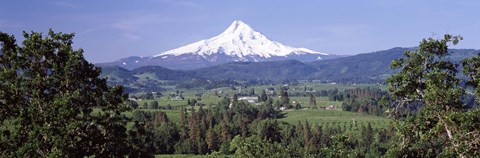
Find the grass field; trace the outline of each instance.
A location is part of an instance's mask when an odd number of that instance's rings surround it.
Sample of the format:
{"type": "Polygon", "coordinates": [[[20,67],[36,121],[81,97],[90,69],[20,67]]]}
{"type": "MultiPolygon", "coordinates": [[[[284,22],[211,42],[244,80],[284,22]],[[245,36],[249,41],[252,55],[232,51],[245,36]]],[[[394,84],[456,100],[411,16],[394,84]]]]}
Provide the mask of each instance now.
{"type": "MultiPolygon", "coordinates": [[[[317,107],[320,109],[312,110],[314,109],[291,110],[284,111],[286,117],[279,119],[288,123],[294,125],[299,121],[303,122],[307,119],[311,125],[315,124],[325,126],[334,126],[349,127],[347,129],[353,129],[369,123],[375,128],[384,128],[389,126],[392,122],[391,120],[386,118],[363,114],[343,111],[341,110],[342,102],[340,101],[329,101],[327,97],[316,97],[317,107]],[[327,110],[321,109],[331,105],[336,106],[337,110],[327,110]],[[354,128],[350,128],[351,125],[355,127],[354,128]]],[[[209,90],[179,90],[186,100],[173,100],[167,95],[177,93],[174,91],[161,92],[165,95],[154,100],[158,101],[159,105],[164,107],[169,104],[174,108],[176,108],[187,105],[187,100],[200,99],[199,102],[205,104],[204,108],[208,108],[209,105],[216,105],[225,97],[230,97],[237,93],[247,93],[252,88],[254,88],[256,95],[260,94],[263,89],[272,88],[278,89],[281,85],[264,85],[239,89],[233,89],[230,87],[226,87],[209,90]],[[215,91],[220,96],[214,96],[215,91]],[[199,98],[196,94],[202,94],[199,98]]],[[[305,87],[314,89],[315,90],[326,90],[337,89],[341,91],[348,89],[367,87],[374,87],[382,89],[386,89],[386,85],[372,84],[353,84],[347,85],[305,82],[301,82],[296,86],[289,85],[288,93],[294,93],[298,92],[303,93],[305,87]]],[[[179,109],[171,110],[147,109],[139,109],[137,110],[150,111],[162,111],[166,113],[170,120],[175,122],[179,119],[180,113],[179,109]]],[[[309,106],[309,97],[295,97],[291,96],[290,99],[292,105],[299,101],[304,109],[309,106]]],[[[151,104],[152,100],[142,100],[138,102],[141,107],[145,103],[151,104]]],[[[132,116],[132,112],[126,112],[125,115],[130,117],[132,116]]],[[[274,97],[274,102],[280,98],[274,97]]],[[[185,107],[190,108],[190,106],[185,107]]]]}
{"type": "Polygon", "coordinates": [[[303,123],[306,119],[311,125],[334,126],[335,125],[345,126],[349,127],[350,125],[354,126],[355,124],[360,125],[367,125],[369,122],[373,128],[384,128],[391,124],[391,120],[386,118],[369,115],[357,113],[338,110],[309,109],[303,109],[299,110],[288,110],[284,112],[286,117],[278,120],[284,121],[290,124],[294,125],[298,123],[299,121],[303,123]]]}
{"type": "MultiPolygon", "coordinates": [[[[179,120],[180,116],[180,110],[167,110],[151,109],[135,109],[138,110],[151,112],[160,111],[165,112],[170,121],[175,122],[177,122],[179,120]]],[[[133,116],[133,112],[134,110],[131,111],[122,113],[124,114],[124,115],[128,117],[132,117],[133,116]]]]}
{"type": "MultiPolygon", "coordinates": [[[[163,96],[159,98],[155,99],[159,104],[159,106],[163,106],[164,107],[168,105],[169,104],[173,107],[180,107],[184,105],[187,105],[188,99],[193,100],[193,99],[197,100],[197,102],[200,102],[206,105],[206,106],[210,105],[214,105],[221,101],[224,98],[220,97],[211,95],[202,95],[198,101],[198,98],[193,94],[187,94],[185,95],[184,96],[184,100],[173,100],[169,97],[167,96],[163,96]]],[[[155,100],[141,100],[137,102],[141,107],[144,103],[148,103],[149,105],[155,100]]]]}

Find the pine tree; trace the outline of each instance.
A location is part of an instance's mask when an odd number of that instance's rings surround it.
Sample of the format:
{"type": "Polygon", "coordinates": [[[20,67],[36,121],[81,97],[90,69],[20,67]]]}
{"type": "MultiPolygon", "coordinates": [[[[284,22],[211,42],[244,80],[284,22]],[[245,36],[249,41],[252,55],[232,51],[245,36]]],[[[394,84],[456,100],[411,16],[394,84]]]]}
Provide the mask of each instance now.
{"type": "Polygon", "coordinates": [[[260,101],[263,102],[267,101],[268,97],[265,91],[266,90],[262,90],[262,92],[260,96],[260,101]]]}
{"type": "Polygon", "coordinates": [[[280,94],[281,104],[286,107],[289,105],[290,105],[290,100],[288,94],[288,93],[289,92],[285,91],[285,87],[281,86],[283,87],[280,87],[280,94]]]}
{"type": "Polygon", "coordinates": [[[255,92],[254,88],[252,88],[250,89],[248,94],[250,95],[248,96],[255,96],[255,92]]]}
{"type": "Polygon", "coordinates": [[[216,133],[213,128],[209,128],[207,131],[206,141],[208,146],[208,148],[211,152],[212,151],[218,150],[219,147],[218,142],[218,137],[216,133]]]}
{"type": "Polygon", "coordinates": [[[236,94],[234,94],[232,98],[232,103],[234,107],[237,105],[238,105],[238,95],[236,94]]]}
{"type": "Polygon", "coordinates": [[[311,129],[310,125],[307,120],[305,120],[305,124],[303,126],[303,144],[304,142],[305,146],[309,146],[311,141],[310,140],[312,136],[311,129]]]}

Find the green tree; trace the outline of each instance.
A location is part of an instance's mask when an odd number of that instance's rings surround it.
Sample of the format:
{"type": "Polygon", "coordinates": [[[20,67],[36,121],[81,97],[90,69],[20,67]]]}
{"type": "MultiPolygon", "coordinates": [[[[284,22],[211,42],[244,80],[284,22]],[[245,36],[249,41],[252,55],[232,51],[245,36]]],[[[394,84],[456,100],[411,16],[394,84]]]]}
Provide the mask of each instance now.
{"type": "Polygon", "coordinates": [[[132,108],[133,109],[137,109],[139,106],[137,102],[135,101],[130,100],[128,101],[127,102],[128,107],[132,108]]]}
{"type": "Polygon", "coordinates": [[[283,86],[281,86],[280,89],[280,94],[281,104],[286,107],[290,104],[290,100],[288,94],[288,93],[289,92],[285,91],[285,87],[283,86]]]}
{"type": "Polygon", "coordinates": [[[206,141],[209,150],[212,151],[218,150],[219,146],[218,144],[219,142],[217,133],[216,133],[212,127],[207,130],[206,141]]]}
{"type": "MultiPolygon", "coordinates": [[[[463,74],[465,74],[468,78],[469,79],[467,83],[470,87],[471,86],[475,88],[475,94],[476,96],[480,96],[480,54],[477,55],[477,56],[470,58],[465,59],[462,64],[463,66],[463,74]]],[[[480,97],[477,97],[477,101],[480,101],[480,100],[478,100],[480,97]]]]}
{"type": "Polygon", "coordinates": [[[265,91],[266,90],[262,90],[262,92],[260,96],[260,101],[263,102],[267,101],[268,97],[265,91]]]}
{"type": "Polygon", "coordinates": [[[310,108],[315,109],[317,108],[316,98],[315,98],[314,94],[310,94],[309,101],[310,108]]]}
{"type": "Polygon", "coordinates": [[[233,106],[236,106],[238,103],[238,95],[236,94],[234,94],[232,98],[232,102],[233,106]]]}
{"type": "Polygon", "coordinates": [[[158,101],[155,100],[151,102],[150,107],[152,109],[158,109],[159,107],[158,101]]]}
{"type": "Polygon", "coordinates": [[[248,93],[250,97],[251,96],[254,96],[255,94],[254,88],[251,88],[248,93]]]}
{"type": "Polygon", "coordinates": [[[294,107],[296,110],[297,108],[297,110],[302,108],[300,103],[301,102],[297,101],[294,107]]]}
{"type": "Polygon", "coordinates": [[[145,126],[144,122],[135,122],[131,130],[128,131],[129,139],[130,144],[131,142],[131,148],[133,149],[128,155],[128,157],[153,157],[154,148],[153,141],[153,133],[145,128],[145,126]]]}
{"type": "MultiPolygon", "coordinates": [[[[479,110],[467,110],[460,99],[465,93],[463,88],[460,87],[460,81],[457,77],[458,65],[447,60],[446,57],[449,53],[448,48],[450,44],[456,45],[463,37],[457,36],[453,36],[446,34],[443,39],[436,40],[431,38],[422,40],[417,51],[405,51],[405,58],[392,61],[391,67],[400,71],[388,79],[389,89],[394,99],[398,100],[399,103],[393,111],[394,116],[399,108],[407,106],[414,101],[423,103],[424,107],[414,115],[401,122],[397,122],[399,131],[401,136],[399,143],[394,143],[393,150],[389,151],[391,155],[413,157],[467,157],[478,155],[480,134],[479,130],[480,124],[473,120],[478,119],[479,110]]],[[[478,75],[478,71],[468,71],[472,69],[467,68],[463,71],[469,76],[473,76],[478,75]]],[[[474,65],[474,58],[465,60],[464,65],[467,66],[474,65]]]]}
{"type": "Polygon", "coordinates": [[[124,101],[128,98],[121,87],[108,87],[105,78],[99,78],[101,69],[86,61],[83,56],[83,49],[74,50],[72,46],[74,34],[56,33],[50,29],[47,36],[37,32],[23,33],[25,38],[21,46],[17,45],[15,38],[11,35],[0,32],[0,82],[0,143],[4,147],[0,148],[1,155],[8,157],[84,157],[88,156],[101,157],[122,157],[129,153],[127,138],[126,121],[120,114],[128,109],[124,101]],[[93,111],[98,108],[98,112],[93,111]]]}
{"type": "Polygon", "coordinates": [[[153,140],[155,148],[155,153],[158,154],[173,154],[174,152],[174,148],[175,144],[179,139],[179,133],[177,127],[172,123],[164,123],[157,127],[154,132],[154,140],[153,140]]]}
{"type": "Polygon", "coordinates": [[[291,157],[289,152],[287,151],[285,147],[278,143],[274,143],[267,140],[252,136],[253,137],[243,138],[239,136],[237,136],[231,141],[230,150],[230,151],[234,151],[233,157],[291,157]]]}
{"type": "Polygon", "coordinates": [[[355,151],[356,143],[354,142],[356,141],[351,138],[342,134],[338,135],[336,135],[332,136],[331,140],[332,142],[330,146],[323,146],[325,147],[321,150],[325,153],[326,157],[354,157],[358,155],[355,151]]]}

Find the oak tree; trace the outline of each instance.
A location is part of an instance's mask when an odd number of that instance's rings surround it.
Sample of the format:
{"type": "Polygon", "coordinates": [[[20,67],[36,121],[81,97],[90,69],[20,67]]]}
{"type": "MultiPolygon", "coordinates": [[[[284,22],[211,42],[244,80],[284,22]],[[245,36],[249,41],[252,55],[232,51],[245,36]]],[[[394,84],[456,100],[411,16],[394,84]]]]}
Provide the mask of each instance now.
{"type": "Polygon", "coordinates": [[[0,142],[0,157],[83,157],[87,156],[104,157],[121,157],[128,154],[126,119],[120,114],[128,109],[124,102],[127,96],[119,86],[111,87],[107,85],[106,78],[99,78],[101,69],[88,62],[84,58],[82,49],[74,50],[72,46],[74,34],[56,33],[50,29],[47,36],[37,32],[23,33],[24,39],[21,45],[18,45],[13,35],[0,32],[0,142]]]}

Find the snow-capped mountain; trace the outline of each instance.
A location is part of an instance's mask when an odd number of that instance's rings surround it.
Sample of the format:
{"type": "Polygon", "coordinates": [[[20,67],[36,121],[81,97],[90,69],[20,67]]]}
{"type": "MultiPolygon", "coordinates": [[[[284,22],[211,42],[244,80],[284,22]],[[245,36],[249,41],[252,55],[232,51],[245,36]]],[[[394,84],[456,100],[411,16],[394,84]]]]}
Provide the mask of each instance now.
{"type": "Polygon", "coordinates": [[[149,65],[157,65],[166,67],[172,69],[194,69],[231,62],[253,62],[270,61],[294,59],[304,62],[309,62],[324,59],[336,58],[340,56],[317,52],[304,48],[295,48],[270,40],[266,36],[255,30],[240,20],[235,20],[222,34],[209,39],[203,40],[174,49],[160,53],[151,57],[133,57],[125,58],[112,63],[127,68],[134,68],[149,65]]]}

